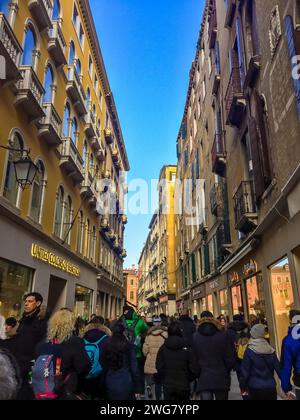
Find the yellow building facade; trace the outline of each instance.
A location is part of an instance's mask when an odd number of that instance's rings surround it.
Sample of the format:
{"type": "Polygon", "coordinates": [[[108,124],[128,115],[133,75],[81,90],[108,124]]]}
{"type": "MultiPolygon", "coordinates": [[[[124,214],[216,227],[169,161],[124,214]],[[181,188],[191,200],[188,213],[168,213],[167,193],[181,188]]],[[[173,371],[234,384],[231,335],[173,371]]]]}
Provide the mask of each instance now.
{"type": "Polygon", "coordinates": [[[176,285],[175,262],[175,208],[174,201],[177,166],[168,165],[163,167],[160,173],[158,188],[159,200],[159,209],[153,216],[149,228],[149,234],[147,239],[139,261],[139,291],[138,295],[139,307],[149,314],[153,315],[163,313],[169,316],[175,315],[176,309],[176,285]]]}
{"type": "Polygon", "coordinates": [[[88,0],[32,0],[26,1],[8,0],[0,2],[0,55],[5,66],[5,77],[0,78],[0,145],[19,151],[0,149],[0,282],[2,286],[0,293],[0,312],[8,316],[21,305],[23,294],[34,289],[42,294],[50,312],[62,306],[73,307],[77,315],[87,318],[93,311],[110,318],[120,313],[123,297],[123,258],[127,255],[123,245],[124,229],[127,219],[121,212],[126,188],[121,179],[123,173],[130,169],[117,112],[105,68],[88,0]],[[32,186],[23,190],[17,185],[13,162],[25,154],[26,150],[30,150],[30,157],[39,169],[32,186]],[[104,195],[116,198],[115,212],[103,211],[98,201],[104,195]]]}

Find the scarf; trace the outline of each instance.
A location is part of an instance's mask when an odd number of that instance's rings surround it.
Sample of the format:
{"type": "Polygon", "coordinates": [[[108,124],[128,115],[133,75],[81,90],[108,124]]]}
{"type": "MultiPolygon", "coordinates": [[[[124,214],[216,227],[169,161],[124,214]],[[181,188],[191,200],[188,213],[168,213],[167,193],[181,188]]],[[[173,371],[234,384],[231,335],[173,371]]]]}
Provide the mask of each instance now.
{"type": "Polygon", "coordinates": [[[257,354],[268,355],[275,353],[275,351],[270,345],[264,338],[255,339],[251,338],[249,341],[248,346],[248,348],[257,354]]]}

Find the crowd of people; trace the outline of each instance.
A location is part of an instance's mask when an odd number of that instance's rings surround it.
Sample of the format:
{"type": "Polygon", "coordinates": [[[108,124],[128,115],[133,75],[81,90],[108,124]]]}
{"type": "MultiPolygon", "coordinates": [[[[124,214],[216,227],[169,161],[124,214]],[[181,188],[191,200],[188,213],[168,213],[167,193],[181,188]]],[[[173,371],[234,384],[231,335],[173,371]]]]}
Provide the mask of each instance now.
{"type": "Polygon", "coordinates": [[[266,326],[258,321],[248,324],[242,315],[235,315],[231,324],[224,315],[215,319],[212,313],[206,311],[192,320],[186,310],[180,316],[168,317],[163,314],[149,318],[142,317],[132,306],[126,305],[121,316],[114,320],[108,320],[94,314],[88,322],[76,317],[71,309],[63,308],[49,316],[42,310],[43,298],[39,293],[31,293],[24,298],[24,313],[21,319],[7,318],[1,330],[0,349],[0,400],[96,400],[113,401],[141,399],[146,400],[228,400],[231,387],[232,372],[236,372],[241,392],[241,397],[246,400],[277,400],[278,389],[281,384],[281,397],[288,400],[300,399],[300,342],[297,324],[293,324],[299,317],[300,311],[290,311],[291,326],[282,344],[281,362],[270,344],[266,326]]]}

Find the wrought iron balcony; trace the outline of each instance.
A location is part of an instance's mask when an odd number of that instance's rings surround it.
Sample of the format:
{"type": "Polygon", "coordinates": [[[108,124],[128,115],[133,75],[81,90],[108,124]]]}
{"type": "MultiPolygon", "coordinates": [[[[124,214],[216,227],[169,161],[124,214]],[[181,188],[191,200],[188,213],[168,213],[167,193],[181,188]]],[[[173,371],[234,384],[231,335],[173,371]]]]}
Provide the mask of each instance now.
{"type": "Polygon", "coordinates": [[[224,132],[220,133],[216,133],[215,136],[212,151],[212,172],[220,176],[224,176],[225,171],[226,167],[226,155],[225,140],[225,136],[224,132]]]}
{"type": "Polygon", "coordinates": [[[38,136],[42,138],[46,141],[49,146],[59,146],[62,142],[61,136],[62,128],[62,121],[54,107],[51,103],[43,103],[43,107],[45,115],[39,122],[39,127],[38,136]]]}
{"type": "Polygon", "coordinates": [[[99,161],[101,162],[105,161],[105,152],[101,145],[100,144],[99,142],[100,149],[96,152],[96,156],[99,161]]]}
{"type": "Polygon", "coordinates": [[[50,37],[48,43],[48,51],[51,56],[58,67],[67,64],[66,55],[65,56],[66,50],[66,43],[62,32],[61,25],[59,20],[53,22],[53,29],[50,30],[50,37]]]}
{"type": "Polygon", "coordinates": [[[219,89],[221,78],[219,65],[215,64],[214,69],[213,83],[212,90],[213,95],[217,95],[219,89]]]}
{"type": "Polygon", "coordinates": [[[47,28],[52,28],[52,22],[51,17],[52,15],[53,5],[51,0],[29,0],[28,3],[28,7],[32,14],[35,20],[36,21],[40,31],[42,31],[47,28]]]}
{"type": "Polygon", "coordinates": [[[223,256],[228,253],[228,250],[231,246],[231,241],[230,224],[229,219],[226,219],[221,222],[217,229],[216,236],[217,234],[217,248],[221,251],[221,255],[223,256]]]}
{"type": "Polygon", "coordinates": [[[217,12],[216,7],[215,0],[213,0],[212,10],[211,11],[209,19],[209,27],[208,34],[209,44],[209,48],[212,49],[215,47],[215,43],[216,43],[218,29],[217,28],[217,12]]]}
{"type": "Polygon", "coordinates": [[[83,171],[83,160],[76,146],[71,138],[63,138],[63,142],[61,146],[60,155],[61,153],[60,162],[60,167],[65,169],[66,171],[76,184],[80,183],[84,180],[83,171]]]}
{"type": "Polygon", "coordinates": [[[74,64],[73,64],[68,67],[68,81],[66,89],[69,96],[73,104],[79,115],[82,115],[87,114],[87,111],[85,103],[86,97],[81,81],[81,80],[76,70],[76,68],[74,64]]]}
{"type": "Polygon", "coordinates": [[[104,218],[106,217],[102,218],[100,225],[101,230],[105,232],[107,232],[109,229],[109,223],[108,218],[104,218]]]}
{"type": "Polygon", "coordinates": [[[260,72],[261,64],[261,57],[262,56],[258,55],[250,58],[244,84],[244,89],[251,88],[252,88],[260,72]]]}
{"type": "Polygon", "coordinates": [[[16,83],[16,96],[14,102],[16,106],[21,106],[28,116],[30,121],[40,120],[41,118],[45,117],[44,109],[42,104],[43,96],[45,92],[43,87],[36,74],[31,66],[20,66],[19,69],[22,77],[23,78],[16,83]]]}
{"type": "Polygon", "coordinates": [[[106,128],[105,130],[104,128],[104,136],[107,143],[108,144],[112,144],[113,142],[113,134],[111,129],[110,128],[106,128]]]}
{"type": "Polygon", "coordinates": [[[232,25],[235,14],[236,9],[236,5],[237,1],[235,0],[226,0],[226,4],[227,8],[225,20],[225,27],[230,28],[232,25]]]}
{"type": "Polygon", "coordinates": [[[237,230],[245,234],[251,232],[257,225],[257,210],[255,198],[254,188],[253,181],[243,181],[240,185],[237,191],[234,196],[235,225],[237,230]]]}
{"type": "Polygon", "coordinates": [[[18,67],[19,67],[21,55],[22,55],[22,49],[11,27],[4,14],[0,12],[0,57],[3,57],[5,64],[5,82],[15,82],[22,77],[18,67]]]}
{"type": "Polygon", "coordinates": [[[226,122],[227,125],[233,126],[240,127],[241,122],[246,106],[246,102],[245,97],[243,91],[243,87],[241,83],[240,68],[238,67],[233,67],[231,73],[225,97],[226,122]]]}

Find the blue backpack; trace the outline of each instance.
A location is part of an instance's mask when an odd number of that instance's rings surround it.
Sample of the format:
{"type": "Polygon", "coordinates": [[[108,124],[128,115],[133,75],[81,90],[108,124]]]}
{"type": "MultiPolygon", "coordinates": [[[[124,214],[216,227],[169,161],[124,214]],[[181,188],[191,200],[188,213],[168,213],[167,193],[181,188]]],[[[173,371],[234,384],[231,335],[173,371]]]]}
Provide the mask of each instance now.
{"type": "Polygon", "coordinates": [[[100,352],[99,345],[106,337],[107,339],[107,335],[104,335],[103,337],[96,342],[92,343],[85,339],[84,340],[85,346],[85,350],[91,362],[91,369],[89,373],[86,377],[86,379],[92,379],[97,377],[102,373],[103,369],[100,363],[100,352]]]}

